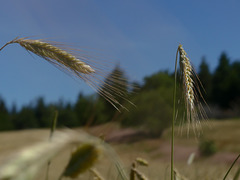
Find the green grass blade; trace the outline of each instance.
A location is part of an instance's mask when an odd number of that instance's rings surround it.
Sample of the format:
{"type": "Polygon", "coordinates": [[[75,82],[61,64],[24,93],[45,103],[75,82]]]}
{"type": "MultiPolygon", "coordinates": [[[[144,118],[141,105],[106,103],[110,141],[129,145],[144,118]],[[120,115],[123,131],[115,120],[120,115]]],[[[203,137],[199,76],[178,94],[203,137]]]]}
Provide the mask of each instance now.
{"type": "Polygon", "coordinates": [[[227,172],[223,179],[224,180],[226,180],[227,177],[233,167],[239,158],[240,156],[240,154],[239,154],[230,167],[227,172]]]}
{"type": "Polygon", "coordinates": [[[238,180],[240,176],[240,166],[236,173],[233,179],[234,180],[238,180]]]}

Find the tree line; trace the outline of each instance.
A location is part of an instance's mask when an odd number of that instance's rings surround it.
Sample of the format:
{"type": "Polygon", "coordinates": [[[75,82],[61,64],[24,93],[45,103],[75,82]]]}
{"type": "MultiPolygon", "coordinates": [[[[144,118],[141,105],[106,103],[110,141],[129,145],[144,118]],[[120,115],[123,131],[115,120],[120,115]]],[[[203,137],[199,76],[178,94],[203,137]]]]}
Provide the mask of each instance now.
{"type": "MultiPolygon", "coordinates": [[[[80,93],[75,103],[60,101],[56,103],[46,103],[44,98],[40,97],[33,103],[24,106],[18,111],[14,105],[11,109],[7,108],[3,98],[0,98],[0,130],[16,130],[32,128],[44,128],[49,127],[55,111],[58,110],[58,127],[68,127],[89,126],[101,124],[111,121],[118,121],[124,126],[136,126],[148,130],[153,134],[161,134],[164,129],[170,125],[172,114],[173,88],[174,86],[174,73],[167,71],[160,71],[144,78],[143,83],[133,82],[129,82],[123,70],[118,66],[113,70],[112,74],[117,74],[121,79],[125,79],[122,88],[126,94],[128,94],[129,99],[135,106],[120,99],[118,99],[126,108],[127,110],[116,111],[106,100],[97,94],[87,95],[80,93]]],[[[202,88],[203,94],[211,112],[207,116],[215,118],[239,117],[240,113],[240,61],[235,61],[230,64],[230,60],[226,53],[222,53],[219,59],[219,63],[213,72],[210,71],[206,58],[203,58],[198,70],[198,76],[201,81],[199,87],[202,88]]],[[[102,89],[107,88],[103,86],[102,89]]]]}
{"type": "Polygon", "coordinates": [[[212,113],[209,115],[215,118],[240,117],[240,61],[234,61],[231,63],[229,58],[226,53],[223,52],[220,57],[218,65],[214,71],[210,72],[208,65],[205,58],[203,58],[199,68],[199,72],[198,75],[205,89],[205,98],[212,110],[212,113]]]}

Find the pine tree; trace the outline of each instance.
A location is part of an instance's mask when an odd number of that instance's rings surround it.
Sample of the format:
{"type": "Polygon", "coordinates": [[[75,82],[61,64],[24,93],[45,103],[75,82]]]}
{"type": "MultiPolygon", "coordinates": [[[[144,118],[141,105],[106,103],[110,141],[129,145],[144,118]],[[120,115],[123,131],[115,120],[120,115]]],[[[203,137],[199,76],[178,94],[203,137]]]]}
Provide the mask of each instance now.
{"type": "Polygon", "coordinates": [[[203,56],[202,61],[199,67],[199,71],[198,76],[201,82],[202,86],[200,85],[199,85],[201,89],[201,92],[203,92],[204,98],[207,102],[209,102],[212,89],[212,76],[210,72],[209,67],[206,61],[206,58],[204,57],[203,56]]]}
{"type": "Polygon", "coordinates": [[[94,109],[98,110],[97,114],[95,115],[97,116],[95,122],[98,123],[104,123],[116,118],[119,114],[119,111],[122,111],[122,109],[124,106],[124,104],[129,93],[129,90],[130,86],[124,72],[120,67],[118,64],[109,75],[105,79],[102,87],[102,91],[105,92],[109,92],[113,95],[115,100],[120,104],[120,108],[118,112],[112,104],[108,102],[105,98],[99,97],[98,101],[96,105],[97,106],[99,106],[94,109]]]}
{"type": "Polygon", "coordinates": [[[227,53],[222,53],[219,60],[219,64],[216,69],[214,73],[213,80],[212,98],[213,102],[219,105],[220,107],[225,108],[229,108],[229,90],[231,81],[229,78],[230,72],[231,70],[230,61],[226,54],[227,53]]]}

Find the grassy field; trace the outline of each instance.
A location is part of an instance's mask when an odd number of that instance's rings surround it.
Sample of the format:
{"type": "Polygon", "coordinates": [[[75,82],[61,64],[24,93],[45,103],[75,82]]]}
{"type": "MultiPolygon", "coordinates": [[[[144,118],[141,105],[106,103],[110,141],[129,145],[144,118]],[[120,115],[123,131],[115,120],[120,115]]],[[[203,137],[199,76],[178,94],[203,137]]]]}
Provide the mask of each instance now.
{"type": "MultiPolygon", "coordinates": [[[[227,170],[240,151],[240,130],[240,120],[226,120],[222,121],[211,121],[209,125],[203,125],[203,134],[201,138],[213,140],[217,148],[217,153],[210,157],[203,157],[199,156],[198,147],[199,141],[191,132],[188,137],[184,131],[182,135],[178,135],[178,130],[176,130],[175,153],[175,159],[176,167],[180,173],[189,179],[202,180],[222,179],[227,170]],[[192,164],[188,166],[187,161],[191,153],[195,153],[195,158],[192,164]]],[[[149,167],[139,167],[140,171],[144,173],[150,180],[156,180],[169,179],[170,163],[170,130],[166,130],[161,138],[157,138],[151,139],[142,137],[137,140],[136,135],[137,131],[132,129],[121,129],[118,124],[112,123],[92,128],[86,130],[97,136],[101,135],[112,145],[119,155],[127,171],[129,171],[131,164],[137,157],[141,157],[145,159],[149,162],[149,167]]],[[[7,132],[0,133],[0,162],[4,164],[4,159],[8,156],[22,148],[42,140],[47,140],[49,135],[49,130],[45,129],[43,130],[30,130],[7,132]]],[[[49,177],[52,180],[57,179],[66,165],[72,149],[68,148],[55,158],[51,165],[49,177]]],[[[112,180],[117,179],[117,174],[114,168],[114,165],[110,163],[107,155],[103,155],[96,165],[96,169],[100,172],[105,179],[112,180]]],[[[46,168],[43,168],[38,179],[44,179],[46,168]]],[[[229,175],[229,180],[233,175],[239,165],[239,162],[229,175]]],[[[82,179],[92,179],[87,171],[82,177],[82,179]]]]}

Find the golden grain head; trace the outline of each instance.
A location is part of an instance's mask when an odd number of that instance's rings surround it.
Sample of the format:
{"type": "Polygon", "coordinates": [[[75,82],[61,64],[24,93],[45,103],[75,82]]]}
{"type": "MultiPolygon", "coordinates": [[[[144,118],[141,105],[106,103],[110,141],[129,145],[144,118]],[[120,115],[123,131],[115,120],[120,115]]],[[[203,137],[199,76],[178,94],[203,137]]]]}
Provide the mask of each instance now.
{"type": "Polygon", "coordinates": [[[40,41],[41,40],[30,40],[22,38],[14,40],[13,42],[16,43],[18,43],[27,50],[32,52],[42,57],[51,62],[53,60],[58,62],[56,63],[59,63],[65,65],[67,69],[68,68],[74,71],[79,72],[85,74],[93,73],[95,71],[91,67],[76,57],[66,51],[59,48],[48,43],[40,41]]]}
{"type": "Polygon", "coordinates": [[[132,167],[131,171],[132,170],[136,176],[138,180],[148,180],[148,178],[141,172],[137,169],[135,168],[134,170],[132,167]]]}
{"type": "Polygon", "coordinates": [[[190,124],[195,132],[196,129],[202,128],[200,126],[200,119],[206,119],[206,114],[200,101],[199,102],[199,98],[200,96],[203,100],[205,102],[202,96],[202,94],[199,87],[199,83],[201,86],[201,83],[191,64],[186,52],[183,48],[181,44],[180,44],[178,48],[178,51],[180,55],[180,63],[179,61],[180,67],[180,71],[182,84],[182,88],[184,103],[186,111],[185,110],[184,116],[186,119],[188,123],[188,132],[189,130],[190,124]]]}
{"type": "Polygon", "coordinates": [[[148,166],[150,164],[147,162],[148,161],[142,158],[138,157],[137,159],[136,157],[136,161],[138,165],[144,166],[148,166]]]}
{"type": "Polygon", "coordinates": [[[16,43],[18,44],[28,51],[37,55],[43,58],[49,62],[62,70],[67,73],[83,80],[103,97],[117,109],[124,108],[120,99],[127,100],[127,94],[124,88],[126,85],[126,79],[124,79],[117,74],[113,74],[109,77],[109,73],[112,69],[109,68],[110,63],[98,62],[93,59],[97,59],[96,58],[87,54],[86,52],[79,50],[68,50],[62,47],[59,43],[55,43],[45,42],[42,40],[36,40],[24,38],[17,38],[5,44],[0,50],[0,51],[5,47],[10,44],[16,43]]]}
{"type": "Polygon", "coordinates": [[[182,46],[180,44],[179,48],[180,56],[180,64],[182,72],[184,92],[186,101],[187,102],[187,106],[189,106],[191,110],[194,109],[194,89],[192,77],[193,73],[193,69],[188,58],[186,53],[182,46]]]}

